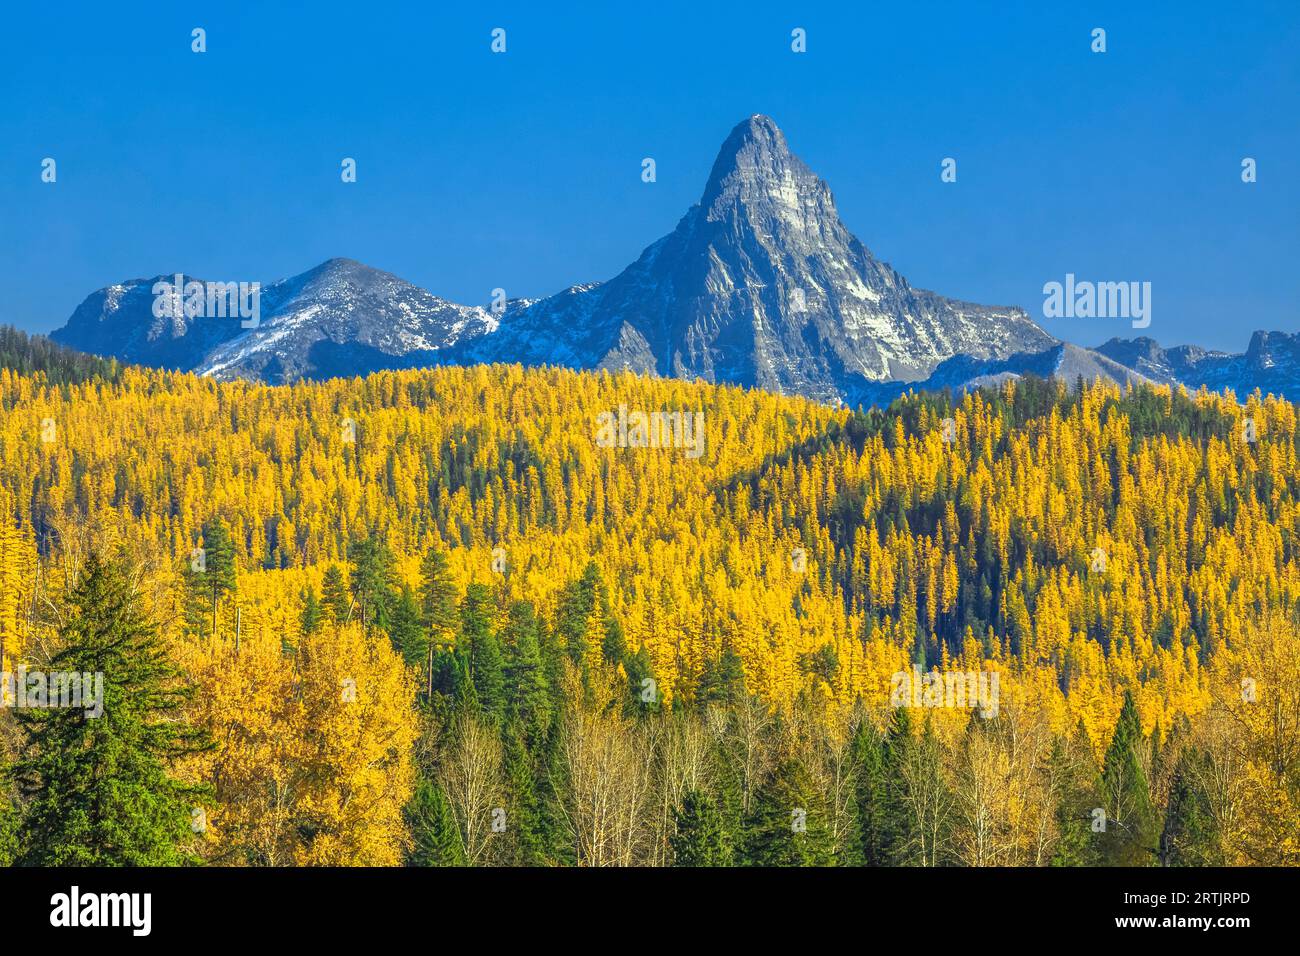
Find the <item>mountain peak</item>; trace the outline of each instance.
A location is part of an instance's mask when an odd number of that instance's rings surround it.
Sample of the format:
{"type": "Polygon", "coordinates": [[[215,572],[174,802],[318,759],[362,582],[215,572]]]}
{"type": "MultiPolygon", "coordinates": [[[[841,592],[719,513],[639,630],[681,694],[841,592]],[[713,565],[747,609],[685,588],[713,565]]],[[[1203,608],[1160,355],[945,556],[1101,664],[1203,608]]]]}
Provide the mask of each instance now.
{"type": "Polygon", "coordinates": [[[719,150],[700,204],[707,208],[734,201],[748,202],[763,198],[779,198],[784,190],[802,180],[820,184],[809,168],[790,151],[783,133],[771,118],[761,114],[754,114],[733,128],[719,150]]]}
{"type": "Polygon", "coordinates": [[[363,274],[373,273],[379,271],[354,259],[343,257],[331,257],[303,274],[310,277],[363,274]]]}

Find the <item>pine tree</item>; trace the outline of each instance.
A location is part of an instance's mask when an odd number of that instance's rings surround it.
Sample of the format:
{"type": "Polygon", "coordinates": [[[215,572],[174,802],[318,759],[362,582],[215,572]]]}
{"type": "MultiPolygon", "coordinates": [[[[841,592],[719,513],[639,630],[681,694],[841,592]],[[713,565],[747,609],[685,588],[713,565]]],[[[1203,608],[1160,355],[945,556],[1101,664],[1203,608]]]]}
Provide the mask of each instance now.
{"type": "Polygon", "coordinates": [[[426,661],[428,644],[426,631],[421,621],[420,608],[414,595],[408,587],[403,585],[400,589],[390,611],[387,626],[390,642],[408,665],[416,667],[423,666],[426,661]]]}
{"type": "Polygon", "coordinates": [[[216,518],[204,523],[202,528],[203,544],[200,563],[192,562],[184,573],[185,584],[190,596],[190,608],[186,614],[191,630],[200,630],[199,616],[208,616],[207,628],[210,636],[216,636],[218,623],[218,611],[221,599],[235,590],[237,582],[233,541],[225,524],[216,518]]]}
{"type": "Polygon", "coordinates": [[[28,739],[25,751],[13,771],[28,804],[21,826],[21,863],[41,866],[175,865],[194,861],[186,845],[193,839],[191,811],[208,795],[204,788],[183,784],[169,774],[175,761],[209,746],[205,736],[182,722],[180,714],[189,695],[156,632],[140,612],[121,568],[91,555],[68,599],[67,624],[59,631],[63,647],[51,660],[48,672],[102,676],[102,707],[27,709],[18,714],[28,739]]]}
{"type": "Polygon", "coordinates": [[[1201,784],[1208,757],[1189,747],[1181,752],[1175,767],[1160,844],[1160,862],[1166,866],[1220,866],[1224,863],[1218,830],[1207,796],[1201,784]]]}
{"type": "Polygon", "coordinates": [[[613,664],[620,661],[625,648],[625,640],[622,629],[611,613],[608,591],[600,567],[591,560],[585,567],[581,577],[566,588],[559,600],[556,617],[556,630],[573,662],[584,668],[588,665],[588,650],[599,646],[603,660],[613,664]]]}
{"type": "Polygon", "coordinates": [[[731,865],[731,851],[724,829],[721,815],[711,800],[699,790],[691,789],[686,792],[679,807],[674,810],[674,833],[670,840],[674,867],[714,867],[731,865]]]}
{"type": "Polygon", "coordinates": [[[1100,841],[1103,861],[1108,865],[1125,866],[1149,866],[1155,862],[1158,823],[1147,780],[1137,749],[1142,743],[1140,721],[1132,694],[1126,691],[1114,734],[1105,755],[1102,776],[1102,792],[1105,799],[1106,829],[1100,841]]]}
{"type": "Polygon", "coordinates": [[[1050,861],[1050,866],[1061,867],[1091,866],[1097,862],[1098,843],[1092,827],[1097,819],[1094,813],[1100,801],[1096,768],[1085,737],[1080,733],[1081,739],[1073,747],[1060,738],[1054,740],[1052,750],[1047,759],[1046,777],[1051,783],[1050,797],[1055,803],[1053,812],[1057,829],[1057,838],[1050,861]]]}
{"type": "Polygon", "coordinates": [[[860,852],[862,864],[868,866],[884,866],[889,864],[889,846],[891,827],[885,748],[882,738],[866,720],[860,720],[851,742],[857,775],[855,790],[856,813],[860,840],[860,852]]]}
{"type": "Polygon", "coordinates": [[[515,602],[511,607],[502,634],[506,656],[506,685],[508,690],[510,716],[521,724],[525,739],[531,745],[535,745],[549,730],[553,712],[550,687],[542,655],[541,624],[531,604],[526,602],[515,602]]]}
{"type": "Polygon", "coordinates": [[[469,673],[479,705],[486,716],[499,719],[505,712],[506,691],[503,659],[499,643],[491,628],[492,594],[487,585],[471,584],[467,589],[461,608],[461,639],[468,652],[469,673]]]}
{"type": "Polygon", "coordinates": [[[711,704],[733,704],[745,695],[745,682],[743,666],[740,656],[730,647],[725,647],[718,658],[706,660],[698,685],[696,697],[698,703],[703,706],[711,704]]]}
{"type": "Polygon", "coordinates": [[[828,824],[824,795],[818,792],[807,771],[797,759],[787,758],[778,764],[770,778],[756,791],[753,810],[746,822],[745,862],[753,866],[829,866],[835,863],[833,840],[828,824]]]}
{"type": "Polygon", "coordinates": [[[546,850],[543,815],[534,762],[525,742],[525,730],[518,721],[512,721],[503,732],[506,803],[510,809],[509,830],[511,835],[509,861],[515,865],[531,866],[544,864],[546,850]]]}
{"type": "Polygon", "coordinates": [[[311,636],[319,629],[324,620],[325,612],[323,607],[313,588],[307,587],[303,599],[303,608],[300,619],[301,630],[304,636],[311,636]]]}
{"type": "Polygon", "coordinates": [[[730,745],[724,738],[719,737],[709,744],[708,765],[712,801],[718,811],[724,844],[734,866],[742,854],[745,837],[745,824],[743,778],[735,747],[730,745]]]}
{"type": "MultiPolygon", "coordinates": [[[[913,734],[910,708],[898,707],[893,709],[891,725],[881,743],[881,768],[878,788],[870,795],[871,801],[870,817],[879,865],[900,865],[908,861],[909,848],[920,842],[914,821],[905,813],[903,805],[905,784],[904,769],[918,746],[913,734]]],[[[866,816],[860,801],[859,806],[860,819],[865,820],[866,816]]]]}
{"type": "Polygon", "coordinates": [[[351,588],[363,629],[372,626],[387,627],[387,614],[392,606],[395,580],[394,558],[386,543],[375,533],[354,543],[348,549],[351,588]]]}
{"type": "Polygon", "coordinates": [[[342,570],[338,565],[332,564],[325,571],[322,584],[322,604],[336,625],[347,622],[351,607],[351,600],[342,570]]]}
{"type": "Polygon", "coordinates": [[[457,589],[452,578],[446,553],[434,547],[427,552],[421,562],[419,595],[421,618],[424,631],[426,682],[427,693],[434,693],[434,655],[439,649],[449,647],[454,641],[459,622],[457,589]]]}
{"type": "Polygon", "coordinates": [[[413,844],[407,859],[408,865],[428,867],[466,866],[463,848],[457,824],[451,807],[440,787],[426,778],[421,778],[404,814],[413,844]]]}

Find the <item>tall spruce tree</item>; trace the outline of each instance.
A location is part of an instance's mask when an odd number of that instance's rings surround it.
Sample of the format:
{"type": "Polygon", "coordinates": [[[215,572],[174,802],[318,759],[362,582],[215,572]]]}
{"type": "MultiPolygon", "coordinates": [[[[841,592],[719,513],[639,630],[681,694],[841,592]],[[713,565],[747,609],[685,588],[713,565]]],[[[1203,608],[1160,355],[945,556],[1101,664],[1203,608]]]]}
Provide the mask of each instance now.
{"type": "Polygon", "coordinates": [[[674,867],[715,867],[732,865],[732,855],[721,815],[712,800],[700,790],[692,788],[685,793],[680,806],[674,809],[674,832],[670,840],[674,867]]]}
{"type": "Polygon", "coordinates": [[[426,691],[432,695],[434,688],[434,654],[454,643],[459,623],[457,588],[451,575],[447,553],[437,548],[431,548],[421,561],[419,594],[421,617],[424,628],[426,681],[426,691]]]}
{"type": "Polygon", "coordinates": [[[335,624],[343,624],[347,621],[351,608],[351,599],[341,566],[332,563],[325,571],[322,583],[322,604],[335,624]]]}
{"type": "Polygon", "coordinates": [[[542,654],[542,624],[531,604],[526,602],[515,602],[510,608],[502,634],[506,657],[506,682],[511,718],[519,722],[525,741],[533,747],[549,730],[553,711],[550,687],[542,654]]]}
{"type": "Polygon", "coordinates": [[[303,608],[300,619],[300,624],[303,635],[310,636],[318,631],[324,619],[325,611],[314,589],[308,586],[303,597],[303,608]]]}
{"type": "Polygon", "coordinates": [[[14,768],[14,778],[28,801],[20,830],[20,863],[40,866],[173,865],[195,862],[186,846],[193,838],[192,811],[207,795],[206,789],[181,783],[169,773],[175,761],[209,746],[204,734],[182,722],[182,712],[188,693],[153,626],[143,617],[121,567],[92,554],[68,599],[66,623],[60,630],[61,649],[52,657],[47,672],[102,676],[102,699],[93,707],[31,708],[17,712],[27,736],[26,748],[14,768]]]}
{"type": "Polygon", "coordinates": [[[536,762],[525,741],[525,729],[518,720],[512,720],[503,730],[504,776],[507,804],[511,809],[509,821],[509,849],[507,856],[510,864],[527,866],[540,865],[546,863],[546,846],[545,823],[541,797],[538,791],[538,778],[536,762]]]}
{"type": "Polygon", "coordinates": [[[889,864],[889,847],[891,820],[884,741],[867,720],[861,720],[851,741],[856,769],[855,798],[862,864],[868,866],[885,866],[889,864]]]}
{"type": "Polygon", "coordinates": [[[1160,863],[1166,866],[1221,866],[1224,862],[1219,831],[1203,783],[1209,757],[1191,747],[1185,747],[1179,755],[1171,784],[1168,806],[1160,841],[1160,863]]]}
{"type": "Polygon", "coordinates": [[[835,864],[834,843],[829,826],[825,796],[817,790],[808,772],[799,760],[791,757],[781,761],[767,781],[756,791],[753,808],[746,824],[745,863],[754,866],[829,866],[835,864]]]}
{"type": "MultiPolygon", "coordinates": [[[[881,743],[881,778],[879,788],[871,795],[873,802],[871,818],[880,865],[899,865],[911,861],[908,856],[910,849],[920,843],[915,823],[903,809],[905,782],[903,770],[918,746],[912,727],[912,719],[909,707],[893,708],[891,723],[881,743]]],[[[864,812],[860,803],[859,814],[861,820],[864,812]]]]}
{"type": "Polygon", "coordinates": [[[1104,864],[1118,866],[1149,866],[1156,862],[1157,837],[1159,826],[1146,775],[1139,754],[1143,741],[1139,717],[1131,692],[1126,692],[1113,736],[1104,758],[1102,777],[1102,791],[1106,816],[1106,829],[1099,840],[1104,864]]]}
{"type": "Polygon", "coordinates": [[[365,538],[352,543],[348,549],[350,568],[350,585],[363,629],[372,626],[386,627],[388,615],[394,599],[395,585],[394,557],[388,546],[378,534],[373,533],[365,538]]]}
{"type": "Polygon", "coordinates": [[[720,735],[710,743],[707,756],[712,800],[719,813],[723,836],[728,853],[734,866],[742,854],[745,834],[744,792],[743,775],[738,746],[720,735]]]}
{"type": "Polygon", "coordinates": [[[714,704],[728,705],[737,702],[745,693],[745,680],[741,657],[730,647],[724,647],[718,659],[706,659],[699,679],[696,697],[698,703],[703,706],[714,704]]]}
{"type": "Polygon", "coordinates": [[[465,866],[466,862],[457,823],[450,804],[441,788],[427,778],[421,778],[404,812],[412,843],[407,859],[408,865],[427,867],[465,866]]]}
{"type": "Polygon", "coordinates": [[[471,584],[467,589],[461,608],[461,638],[468,655],[469,672],[479,705],[486,716],[498,719],[505,713],[506,691],[503,656],[497,639],[492,630],[491,617],[494,602],[490,589],[484,584],[471,584]]]}
{"type": "Polygon", "coordinates": [[[1050,795],[1054,802],[1054,814],[1057,830],[1057,838],[1049,864],[1055,867],[1091,866],[1097,863],[1100,846],[1094,829],[1100,816],[1095,813],[1101,802],[1097,769],[1082,724],[1073,743],[1057,738],[1046,761],[1045,775],[1051,786],[1050,795]]]}
{"type": "Polygon", "coordinates": [[[206,568],[202,576],[212,603],[212,633],[216,633],[217,612],[221,598],[236,589],[236,574],[234,545],[229,531],[224,522],[214,518],[203,526],[204,552],[206,568]]]}
{"type": "Polygon", "coordinates": [[[421,620],[419,604],[408,586],[402,585],[393,603],[388,617],[387,628],[391,644],[409,666],[423,667],[426,662],[428,644],[427,633],[421,620]]]}
{"type": "Polygon", "coordinates": [[[202,526],[203,546],[185,569],[183,575],[186,593],[186,621],[191,630],[197,633],[205,631],[212,637],[216,634],[218,626],[218,612],[222,599],[234,591],[237,583],[233,540],[225,524],[215,517],[202,526]]]}

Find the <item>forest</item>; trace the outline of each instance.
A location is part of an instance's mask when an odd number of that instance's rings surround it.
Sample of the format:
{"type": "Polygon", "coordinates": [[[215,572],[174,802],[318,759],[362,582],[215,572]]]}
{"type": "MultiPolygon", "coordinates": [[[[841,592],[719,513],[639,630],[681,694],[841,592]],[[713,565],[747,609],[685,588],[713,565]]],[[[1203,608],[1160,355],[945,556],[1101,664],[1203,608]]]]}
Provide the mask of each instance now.
{"type": "Polygon", "coordinates": [[[968,394],[907,394],[885,409],[849,410],[742,388],[554,368],[450,367],[272,387],[70,359],[6,337],[0,371],[0,655],[5,673],[51,694],[0,693],[0,860],[14,865],[707,866],[1239,866],[1300,864],[1300,470],[1296,408],[1271,397],[1023,379],[968,394]],[[697,422],[703,440],[687,443],[600,440],[613,408],[697,422]],[[54,677],[103,674],[103,714],[54,705],[54,677]],[[923,678],[939,693],[898,693],[899,681],[923,678]],[[954,700],[944,683],[986,690],[954,700]]]}

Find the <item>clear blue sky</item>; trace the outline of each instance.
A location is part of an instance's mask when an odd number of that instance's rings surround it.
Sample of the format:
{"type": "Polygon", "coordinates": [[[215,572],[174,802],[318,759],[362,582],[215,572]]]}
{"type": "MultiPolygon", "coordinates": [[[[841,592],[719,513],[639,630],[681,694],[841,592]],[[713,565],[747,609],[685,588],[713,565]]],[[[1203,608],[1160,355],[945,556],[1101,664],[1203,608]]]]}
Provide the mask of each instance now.
{"type": "MultiPolygon", "coordinates": [[[[773,116],[799,155],[831,185],[847,226],[917,286],[990,304],[1020,304],[1041,320],[1042,283],[1065,277],[1153,282],[1152,336],[1169,345],[1188,341],[1241,351],[1252,328],[1300,329],[1300,3],[1287,2],[727,4],[665,2],[575,5],[561,14],[533,4],[463,4],[468,13],[431,3],[177,3],[11,3],[0,36],[0,275],[7,321],[37,332],[58,327],[87,293],[118,280],[180,270],[211,279],[272,281],[342,255],[391,271],[456,302],[487,303],[494,287],[531,297],[614,275],[697,201],[718,147],[732,126],[755,111],[773,116]],[[1240,183],[1242,157],[1258,159],[1259,183],[1240,183]],[[958,159],[958,183],[940,183],[940,160],[958,159]],[[358,160],[358,183],[340,183],[341,158],[358,160]],[[57,159],[58,184],[40,183],[40,161],[57,159]],[[1108,53],[1090,53],[1090,30],[1106,28],[1108,53]],[[790,52],[791,28],[807,29],[808,53],[790,52]],[[508,53],[492,55],[489,32],[506,28],[508,53]],[[208,53],[190,52],[190,30],[207,29],[208,53]],[[657,159],[658,182],[640,182],[642,157],[657,159]]],[[[1089,346],[1132,331],[1124,320],[1069,319],[1043,323],[1054,333],[1089,346]]]]}

